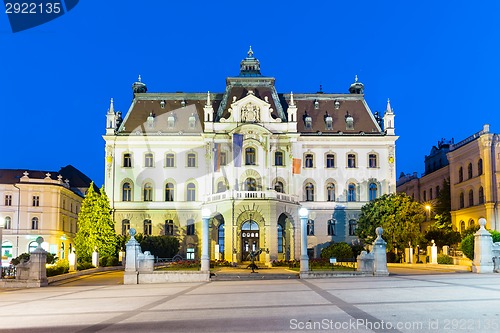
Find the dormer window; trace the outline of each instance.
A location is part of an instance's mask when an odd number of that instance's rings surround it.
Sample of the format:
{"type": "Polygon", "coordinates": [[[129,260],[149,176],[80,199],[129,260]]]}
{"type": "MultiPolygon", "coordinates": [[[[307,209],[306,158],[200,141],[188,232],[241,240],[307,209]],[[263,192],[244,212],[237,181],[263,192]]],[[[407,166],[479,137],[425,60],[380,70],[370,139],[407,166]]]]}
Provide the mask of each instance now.
{"type": "Polygon", "coordinates": [[[147,118],[147,124],[149,128],[154,128],[154,126],[155,114],[151,112],[147,118]]]}
{"type": "Polygon", "coordinates": [[[337,111],[340,107],[340,102],[337,100],[335,100],[334,105],[334,106],[337,111]]]}
{"type": "Polygon", "coordinates": [[[196,125],[196,118],[194,114],[194,112],[189,118],[189,127],[190,129],[194,129],[196,125]]]}
{"type": "Polygon", "coordinates": [[[167,124],[169,129],[173,129],[175,126],[175,116],[174,114],[170,114],[167,118],[167,124]]]}
{"type": "Polygon", "coordinates": [[[186,101],[183,99],[181,102],[181,106],[184,108],[186,105],[186,101]]]}
{"type": "Polygon", "coordinates": [[[303,118],[304,119],[305,129],[312,129],[312,117],[309,115],[308,115],[307,111],[306,111],[303,118]]]}
{"type": "Polygon", "coordinates": [[[326,130],[332,130],[333,128],[333,118],[327,113],[326,112],[325,118],[325,122],[326,130]]]}
{"type": "Polygon", "coordinates": [[[352,116],[347,112],[345,117],[346,125],[346,130],[354,130],[354,120],[352,116]]]}
{"type": "Polygon", "coordinates": [[[320,101],[316,100],[314,102],[314,107],[315,109],[319,109],[319,102],[320,101]]]}
{"type": "Polygon", "coordinates": [[[163,110],[165,108],[165,104],[166,104],[164,100],[160,101],[160,106],[163,110]]]}

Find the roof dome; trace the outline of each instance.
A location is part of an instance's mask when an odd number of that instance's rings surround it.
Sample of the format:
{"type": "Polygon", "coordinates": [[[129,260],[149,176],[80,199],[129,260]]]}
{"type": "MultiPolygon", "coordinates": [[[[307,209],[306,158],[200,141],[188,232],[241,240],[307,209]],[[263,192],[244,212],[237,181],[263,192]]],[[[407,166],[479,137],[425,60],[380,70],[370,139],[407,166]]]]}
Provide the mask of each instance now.
{"type": "Polygon", "coordinates": [[[356,74],[355,78],[355,82],[350,85],[349,92],[352,94],[363,94],[364,92],[364,85],[360,82],[358,82],[358,77],[356,74]]]}
{"type": "Polygon", "coordinates": [[[136,93],[145,93],[147,92],[147,88],[146,84],[141,81],[141,77],[139,74],[138,79],[138,81],[134,82],[132,86],[133,91],[134,95],[136,93]]]}
{"type": "Polygon", "coordinates": [[[240,66],[240,72],[239,76],[262,76],[260,72],[260,63],[258,59],[257,59],[253,56],[253,52],[251,46],[250,46],[247,57],[241,61],[240,66]]]}

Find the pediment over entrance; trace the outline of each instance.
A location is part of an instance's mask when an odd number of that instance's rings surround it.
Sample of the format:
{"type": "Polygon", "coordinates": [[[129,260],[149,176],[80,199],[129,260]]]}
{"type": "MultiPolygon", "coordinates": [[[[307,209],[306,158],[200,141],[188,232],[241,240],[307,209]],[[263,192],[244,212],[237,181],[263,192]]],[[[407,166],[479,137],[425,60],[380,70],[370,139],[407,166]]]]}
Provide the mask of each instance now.
{"type": "Polygon", "coordinates": [[[281,118],[273,119],[271,115],[273,110],[269,101],[263,100],[257,97],[252,90],[249,90],[246,96],[238,100],[237,100],[235,95],[231,104],[231,106],[228,110],[230,114],[228,118],[221,118],[220,121],[223,122],[250,123],[260,123],[281,122],[281,118]]]}

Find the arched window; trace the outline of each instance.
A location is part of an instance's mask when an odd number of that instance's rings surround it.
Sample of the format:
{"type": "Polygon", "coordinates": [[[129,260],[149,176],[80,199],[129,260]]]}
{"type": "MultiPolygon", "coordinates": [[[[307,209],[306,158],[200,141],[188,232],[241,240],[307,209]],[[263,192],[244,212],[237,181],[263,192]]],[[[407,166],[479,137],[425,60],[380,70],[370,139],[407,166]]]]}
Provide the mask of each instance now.
{"type": "Polygon", "coordinates": [[[277,181],[275,184],[274,188],[276,192],[283,193],[284,193],[284,186],[282,182],[281,181],[277,181]]]}
{"type": "Polygon", "coordinates": [[[480,187],[479,190],[478,196],[479,204],[483,204],[485,202],[484,199],[484,191],[483,187],[480,187]]]}
{"type": "Polygon", "coordinates": [[[327,201],[331,201],[329,202],[335,201],[335,185],[332,183],[328,183],[326,188],[327,190],[327,201]]]}
{"type": "Polygon", "coordinates": [[[314,185],[311,183],[307,183],[305,186],[305,192],[306,196],[305,201],[314,201],[314,185]]]}
{"type": "Polygon", "coordinates": [[[475,223],[473,219],[469,220],[469,228],[473,227],[475,223]]]}
{"type": "Polygon", "coordinates": [[[460,224],[460,232],[464,232],[466,229],[465,221],[461,221],[460,224]]]}
{"type": "Polygon", "coordinates": [[[219,181],[217,185],[217,193],[221,193],[226,191],[227,189],[226,185],[224,181],[219,181]]]}
{"type": "Polygon", "coordinates": [[[463,168],[461,167],[460,166],[458,175],[459,181],[460,182],[464,181],[463,180],[463,168]]]}
{"type": "Polygon", "coordinates": [[[37,217],[33,217],[31,221],[31,228],[32,230],[36,230],[39,229],[39,219],[37,217]]]}
{"type": "Polygon", "coordinates": [[[168,202],[174,201],[174,193],[175,195],[174,188],[174,184],[172,183],[167,183],[165,186],[165,201],[169,201],[168,202]]]}
{"type": "Polygon", "coordinates": [[[246,191],[256,191],[257,189],[257,183],[255,179],[250,177],[246,179],[245,183],[246,191]]]}
{"type": "Polygon", "coordinates": [[[5,216],[4,229],[11,229],[12,225],[11,227],[11,217],[7,216],[6,218],[5,216]]]}
{"type": "Polygon", "coordinates": [[[28,246],[28,252],[31,253],[38,247],[38,245],[36,241],[33,241],[29,243],[28,246]]]}
{"type": "Polygon", "coordinates": [[[330,236],[335,236],[336,234],[336,220],[334,219],[329,219],[327,223],[327,234],[330,236]]]}
{"type": "Polygon", "coordinates": [[[482,159],[479,159],[478,162],[478,175],[482,175],[483,173],[483,163],[482,159]]]}
{"type": "Polygon", "coordinates": [[[132,191],[131,184],[127,182],[123,184],[122,189],[122,201],[131,201],[132,197],[132,191]]]}
{"type": "Polygon", "coordinates": [[[124,219],[123,221],[122,219],[122,235],[125,235],[125,237],[130,229],[130,221],[128,219],[124,219]]]}
{"type": "Polygon", "coordinates": [[[152,221],[148,219],[147,219],[143,221],[144,231],[144,236],[151,235],[152,235],[152,221]]]}
{"type": "Polygon", "coordinates": [[[255,148],[251,147],[247,147],[245,150],[245,164],[248,165],[256,165],[256,153],[255,148]]]}
{"type": "Polygon", "coordinates": [[[352,183],[351,182],[348,186],[348,198],[347,196],[348,202],[355,202],[356,200],[356,185],[352,183]]]}
{"type": "Polygon", "coordinates": [[[280,151],[276,151],[275,154],[275,166],[283,166],[284,164],[284,156],[283,152],[280,151]]]}
{"type": "Polygon", "coordinates": [[[472,206],[474,206],[474,201],[473,190],[471,189],[468,194],[469,207],[472,206]]]}
{"type": "Polygon", "coordinates": [[[186,200],[189,201],[196,201],[196,187],[194,183],[189,183],[186,188],[187,190],[187,196],[186,200]]]}
{"type": "Polygon", "coordinates": [[[314,166],[314,155],[312,154],[306,154],[305,157],[305,163],[304,167],[307,168],[313,168],[314,166]]]}
{"type": "Polygon", "coordinates": [[[357,222],[354,220],[350,220],[349,223],[349,236],[355,236],[356,226],[357,228],[357,222]]]}
{"type": "Polygon", "coordinates": [[[278,222],[277,229],[277,241],[278,253],[283,253],[284,234],[284,230],[283,226],[279,223],[278,222]]]}
{"type": "Polygon", "coordinates": [[[459,200],[459,206],[460,208],[464,208],[465,205],[464,201],[465,203],[464,198],[464,193],[462,193],[464,192],[460,193],[459,200]]]}
{"type": "Polygon", "coordinates": [[[472,163],[469,163],[468,166],[468,179],[471,179],[473,175],[472,163]]]}
{"type": "Polygon", "coordinates": [[[378,189],[377,184],[373,183],[370,183],[369,188],[369,201],[375,200],[377,198],[378,194],[378,189]]]}
{"type": "Polygon", "coordinates": [[[218,227],[218,237],[217,242],[219,246],[219,253],[224,253],[225,237],[225,227],[224,223],[221,223],[218,227]]]}
{"type": "Polygon", "coordinates": [[[307,224],[307,236],[313,236],[314,234],[314,220],[310,219],[308,219],[307,224]]]}
{"type": "Polygon", "coordinates": [[[153,188],[151,183],[146,183],[144,186],[143,191],[143,195],[144,201],[153,201],[153,188]]]}

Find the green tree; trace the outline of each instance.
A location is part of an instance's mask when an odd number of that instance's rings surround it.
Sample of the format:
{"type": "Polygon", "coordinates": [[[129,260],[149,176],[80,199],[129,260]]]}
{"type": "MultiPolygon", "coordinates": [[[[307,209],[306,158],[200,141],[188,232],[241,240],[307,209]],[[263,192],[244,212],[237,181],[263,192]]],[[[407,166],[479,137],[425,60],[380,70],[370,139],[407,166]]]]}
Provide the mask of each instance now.
{"type": "Polygon", "coordinates": [[[328,259],[328,258],[332,258],[349,259],[354,257],[354,253],[351,247],[351,246],[344,242],[334,243],[333,242],[327,247],[322,249],[321,254],[321,258],[328,259]]]}
{"type": "Polygon", "coordinates": [[[356,235],[360,238],[367,244],[372,244],[376,236],[375,229],[380,226],[384,229],[383,237],[387,244],[387,248],[390,252],[395,249],[401,251],[410,244],[414,246],[418,245],[422,239],[422,234],[420,230],[420,224],[425,220],[425,213],[422,205],[403,193],[387,194],[375,200],[370,202],[362,207],[356,231],[356,235]]]}
{"type": "Polygon", "coordinates": [[[152,255],[156,257],[163,258],[171,258],[175,256],[179,251],[179,241],[176,237],[170,236],[158,235],[160,236],[147,236],[143,238],[140,242],[141,247],[143,251],[150,251],[152,255]]]}
{"type": "Polygon", "coordinates": [[[78,217],[78,230],[75,237],[75,244],[76,252],[81,261],[89,262],[92,258],[92,253],[96,248],[99,253],[100,257],[105,257],[116,256],[117,240],[113,221],[111,217],[109,200],[102,187],[100,191],[100,195],[94,191],[93,186],[92,182],[83,201],[78,217]]]}
{"type": "Polygon", "coordinates": [[[452,230],[451,207],[451,203],[450,186],[449,179],[444,179],[442,184],[442,188],[439,193],[434,208],[436,222],[434,223],[433,227],[439,229],[443,229],[452,230]]]}

